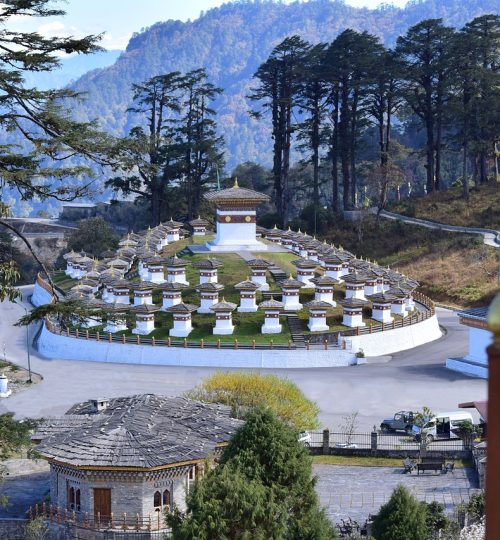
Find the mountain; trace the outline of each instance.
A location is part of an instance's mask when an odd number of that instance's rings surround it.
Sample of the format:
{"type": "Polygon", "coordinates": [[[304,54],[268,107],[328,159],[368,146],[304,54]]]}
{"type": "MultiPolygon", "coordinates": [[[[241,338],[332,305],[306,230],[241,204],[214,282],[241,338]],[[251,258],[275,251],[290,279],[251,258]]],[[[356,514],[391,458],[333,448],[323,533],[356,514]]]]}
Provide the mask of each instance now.
{"type": "Polygon", "coordinates": [[[379,36],[386,45],[393,45],[398,37],[410,27],[425,18],[443,18],[446,24],[458,27],[478,15],[499,11],[499,0],[413,0],[403,10],[387,5],[374,10],[349,6],[338,0],[310,0],[285,4],[271,0],[242,0],[209,10],[194,21],[183,22],[171,20],[158,23],[132,37],[125,52],[111,66],[88,73],[75,82],[74,88],[88,93],[88,101],[78,109],[77,114],[81,120],[99,118],[104,128],[115,134],[125,134],[131,126],[131,119],[126,110],[130,103],[131,85],[156,75],[177,70],[183,72],[205,66],[213,82],[225,90],[216,105],[220,129],[226,138],[228,169],[246,160],[268,164],[270,160],[270,138],[268,122],[251,120],[247,112],[251,106],[245,97],[252,86],[252,77],[257,68],[267,57],[274,46],[290,35],[297,34],[313,43],[332,41],[339,32],[347,28],[369,32],[379,36]]]}
{"type": "Polygon", "coordinates": [[[104,50],[95,54],[87,55],[77,55],[62,59],[59,69],[49,72],[34,72],[25,74],[26,83],[30,86],[35,86],[40,89],[61,88],[76,81],[79,78],[93,70],[113,65],[122,52],[121,50],[104,50]]]}

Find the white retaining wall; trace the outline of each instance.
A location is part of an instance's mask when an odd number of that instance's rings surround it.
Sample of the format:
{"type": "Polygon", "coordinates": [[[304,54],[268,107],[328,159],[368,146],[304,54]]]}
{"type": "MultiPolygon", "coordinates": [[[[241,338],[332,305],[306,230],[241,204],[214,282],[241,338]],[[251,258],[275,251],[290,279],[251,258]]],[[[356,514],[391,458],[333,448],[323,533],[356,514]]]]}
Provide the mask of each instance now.
{"type": "Polygon", "coordinates": [[[344,338],[346,345],[346,349],[356,353],[361,350],[364,352],[365,356],[376,356],[389,355],[400,351],[407,350],[440,338],[442,334],[438,322],[436,315],[424,320],[424,321],[403,327],[372,334],[366,334],[358,336],[352,336],[344,338]]]}
{"type": "Polygon", "coordinates": [[[53,298],[51,294],[36,281],[35,282],[34,287],[31,299],[31,303],[36,307],[52,303],[53,298]]]}
{"type": "Polygon", "coordinates": [[[337,349],[323,350],[308,350],[304,349],[294,350],[255,350],[241,349],[237,350],[170,347],[163,345],[141,345],[110,343],[104,340],[98,342],[90,339],[69,337],[53,334],[44,326],[38,340],[38,349],[41,354],[50,358],[85,361],[154,365],[197,366],[251,368],[300,368],[323,367],[338,367],[356,364],[357,360],[352,351],[345,351],[337,349]]]}

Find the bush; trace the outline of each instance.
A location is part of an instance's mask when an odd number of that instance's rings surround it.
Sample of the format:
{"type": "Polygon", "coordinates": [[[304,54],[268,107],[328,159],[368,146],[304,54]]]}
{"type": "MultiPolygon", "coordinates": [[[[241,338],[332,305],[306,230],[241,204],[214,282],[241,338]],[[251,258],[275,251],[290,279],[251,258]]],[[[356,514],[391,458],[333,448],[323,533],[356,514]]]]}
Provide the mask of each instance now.
{"type": "Polygon", "coordinates": [[[376,540],[427,540],[428,531],[426,520],[426,507],[419,502],[402,486],[398,486],[394,491],[389,501],[384,505],[381,508],[373,523],[373,535],[376,540]]]}
{"type": "Polygon", "coordinates": [[[317,418],[319,410],[315,403],[307,399],[296,385],[289,380],[280,378],[274,375],[262,375],[258,373],[230,372],[218,372],[204,380],[201,384],[187,393],[189,398],[209,403],[219,403],[231,406],[233,415],[238,418],[243,418],[248,411],[257,407],[264,407],[271,410],[282,420],[299,431],[317,428],[319,424],[317,418]]]}

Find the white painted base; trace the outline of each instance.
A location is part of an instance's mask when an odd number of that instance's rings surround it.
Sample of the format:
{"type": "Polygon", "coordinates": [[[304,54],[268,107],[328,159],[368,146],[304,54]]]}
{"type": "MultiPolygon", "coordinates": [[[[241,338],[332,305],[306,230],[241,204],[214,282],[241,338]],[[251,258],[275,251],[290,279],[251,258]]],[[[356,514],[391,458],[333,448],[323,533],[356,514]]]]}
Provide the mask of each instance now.
{"type": "Polygon", "coordinates": [[[190,321],[189,325],[184,324],[180,325],[174,321],[174,326],[173,328],[169,330],[169,336],[174,337],[188,337],[191,331],[192,331],[192,326],[190,321]]]}
{"type": "Polygon", "coordinates": [[[261,328],[261,333],[264,334],[278,334],[282,332],[282,325],[274,325],[272,326],[264,324],[261,328]]]}
{"type": "Polygon", "coordinates": [[[160,284],[166,282],[165,277],[163,272],[159,272],[151,273],[153,272],[148,272],[146,280],[151,282],[160,284]]]}
{"type": "Polygon", "coordinates": [[[162,300],[162,304],[161,311],[166,311],[168,308],[178,304],[181,303],[182,299],[181,298],[167,299],[163,298],[162,300]]]}
{"type": "Polygon", "coordinates": [[[218,277],[216,273],[215,275],[209,276],[200,276],[199,284],[210,283],[218,283],[218,277]]]}
{"type": "Polygon", "coordinates": [[[148,335],[152,332],[154,331],[154,321],[147,322],[143,322],[137,321],[136,326],[132,331],[133,334],[144,335],[148,335]]]}
{"type": "Polygon", "coordinates": [[[364,291],[365,290],[354,290],[356,291],[350,290],[346,290],[345,293],[345,298],[347,299],[352,298],[356,299],[365,300],[364,291]]]}
{"type": "Polygon", "coordinates": [[[297,280],[305,285],[302,286],[306,288],[310,288],[314,289],[315,288],[315,284],[309,280],[315,276],[307,277],[301,276],[297,276],[297,280]]]}
{"type": "Polygon", "coordinates": [[[315,319],[311,320],[310,318],[308,325],[309,330],[312,332],[320,332],[327,331],[329,330],[329,326],[324,321],[324,319],[315,319]]]}
{"type": "Polygon", "coordinates": [[[0,392],[0,398],[5,398],[9,397],[12,393],[13,392],[9,389],[5,392],[0,392]]]}
{"type": "Polygon", "coordinates": [[[234,325],[221,327],[216,325],[213,329],[213,334],[216,335],[232,335],[234,331],[234,325]]]}
{"type": "Polygon", "coordinates": [[[138,305],[153,304],[152,296],[147,296],[143,297],[134,297],[134,305],[138,305]]]}
{"type": "Polygon", "coordinates": [[[127,327],[125,323],[120,321],[109,321],[105,327],[104,326],[103,332],[110,333],[116,333],[118,332],[127,330],[127,327]]]}
{"type": "Polygon", "coordinates": [[[317,291],[315,293],[315,300],[320,301],[322,301],[328,303],[334,307],[338,304],[333,300],[333,293],[321,293],[317,291]]]}
{"type": "Polygon", "coordinates": [[[250,251],[268,251],[268,245],[257,241],[253,242],[241,243],[233,243],[215,244],[215,240],[205,244],[207,249],[212,252],[227,252],[250,251]]]}
{"type": "Polygon", "coordinates": [[[240,298],[240,305],[237,309],[238,312],[245,313],[255,312],[258,310],[258,306],[256,304],[255,297],[253,298],[240,298]]]}
{"type": "Polygon", "coordinates": [[[126,364],[216,367],[228,368],[232,367],[257,369],[262,368],[287,369],[322,367],[340,367],[358,364],[358,360],[352,351],[339,349],[331,350],[313,349],[309,350],[301,349],[290,351],[286,349],[240,349],[236,351],[229,351],[225,349],[198,349],[178,347],[153,347],[149,345],[123,344],[115,342],[110,343],[106,340],[99,341],[80,339],[52,334],[44,326],[38,341],[39,353],[48,358],[81,361],[89,361],[126,364]]]}
{"type": "Polygon", "coordinates": [[[343,315],[343,320],[342,324],[349,327],[362,327],[367,326],[362,321],[362,317],[361,315],[357,316],[353,316],[346,314],[343,315]]]}
{"type": "Polygon", "coordinates": [[[410,325],[392,330],[357,336],[351,336],[340,339],[345,344],[346,350],[356,353],[361,349],[368,356],[376,356],[389,355],[401,351],[411,349],[420,345],[431,342],[441,337],[441,332],[438,321],[437,316],[433,316],[428,319],[419,323],[410,325]]]}
{"type": "Polygon", "coordinates": [[[256,312],[258,311],[258,307],[255,305],[254,307],[246,306],[240,306],[237,308],[237,312],[244,313],[251,313],[256,312]]]}
{"type": "MultiPolygon", "coordinates": [[[[302,309],[303,305],[299,302],[295,301],[289,302],[284,301],[284,307],[283,309],[286,311],[297,311],[302,309]]],[[[283,300],[287,297],[282,296],[283,300]]]]}
{"type": "Polygon", "coordinates": [[[392,304],[391,307],[391,313],[396,315],[400,315],[404,317],[408,315],[405,304],[392,304]]]}
{"type": "Polygon", "coordinates": [[[385,323],[392,323],[394,319],[391,315],[391,314],[390,310],[382,310],[372,309],[372,318],[375,320],[385,323]]]}
{"type": "Polygon", "coordinates": [[[214,299],[201,299],[200,302],[200,306],[197,311],[197,313],[201,314],[205,314],[214,315],[214,312],[209,308],[219,302],[217,298],[214,299]]]}

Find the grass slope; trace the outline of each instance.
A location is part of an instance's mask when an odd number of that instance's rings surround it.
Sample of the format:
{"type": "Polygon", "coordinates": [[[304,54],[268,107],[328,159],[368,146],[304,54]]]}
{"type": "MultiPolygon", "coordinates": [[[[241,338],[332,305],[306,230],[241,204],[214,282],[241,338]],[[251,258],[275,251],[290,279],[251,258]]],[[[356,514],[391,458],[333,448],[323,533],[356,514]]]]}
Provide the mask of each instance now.
{"type": "Polygon", "coordinates": [[[377,223],[375,216],[369,216],[357,223],[339,220],[333,228],[325,234],[326,239],[340,245],[359,256],[373,260],[384,266],[390,266],[418,280],[421,284],[420,290],[436,301],[459,307],[481,306],[490,302],[498,288],[498,270],[500,251],[484,245],[480,237],[428,229],[382,219],[377,223]]]}
{"type": "Polygon", "coordinates": [[[482,186],[471,188],[469,200],[465,200],[462,196],[461,188],[452,188],[445,191],[434,193],[424,197],[413,198],[391,205],[389,210],[409,216],[452,225],[487,228],[500,230],[500,183],[491,182],[482,186]]]}

